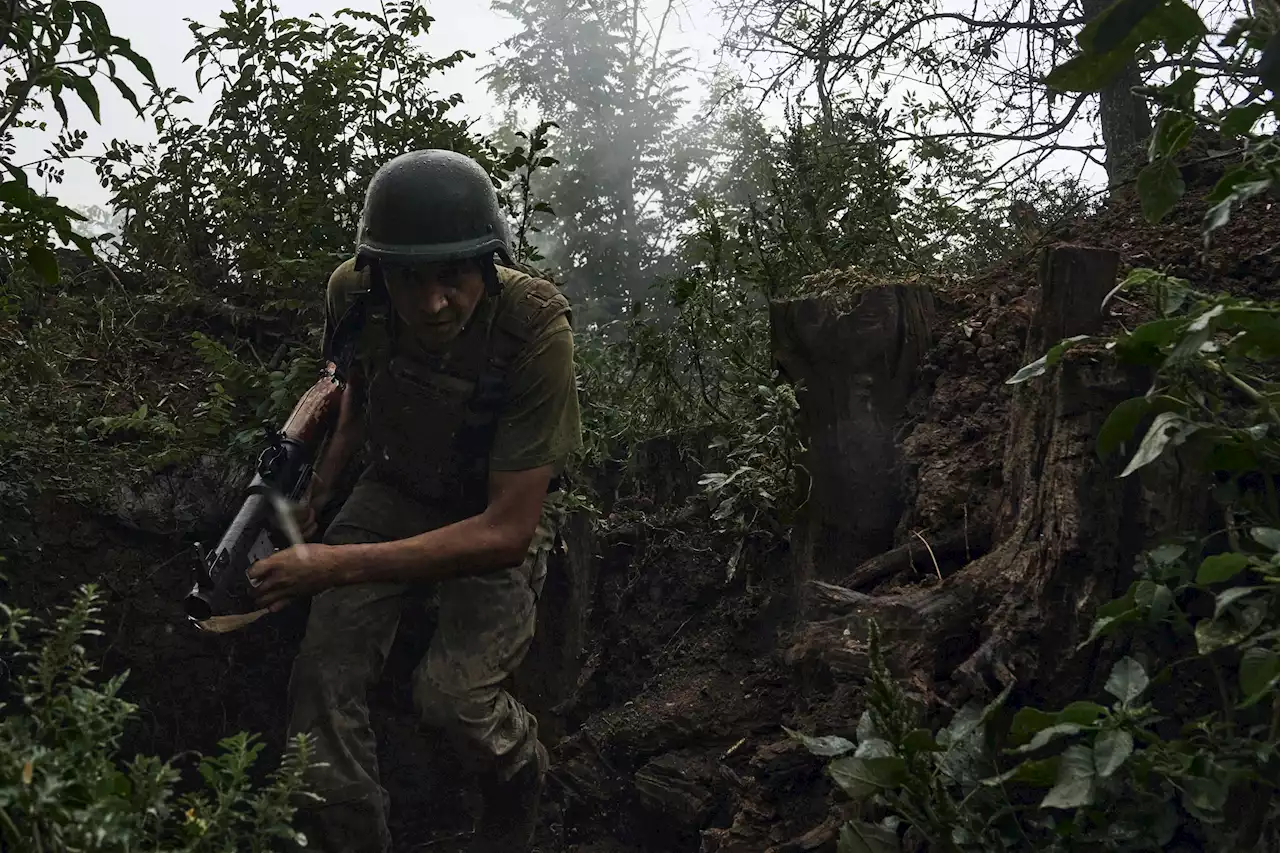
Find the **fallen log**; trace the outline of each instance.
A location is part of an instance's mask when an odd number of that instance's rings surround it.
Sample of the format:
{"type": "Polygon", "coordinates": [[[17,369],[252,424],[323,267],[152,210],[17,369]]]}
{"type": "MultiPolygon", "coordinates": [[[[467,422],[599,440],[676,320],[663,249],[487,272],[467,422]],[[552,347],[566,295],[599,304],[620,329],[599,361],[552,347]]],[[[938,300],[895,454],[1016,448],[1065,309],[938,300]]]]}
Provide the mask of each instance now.
{"type": "Polygon", "coordinates": [[[864,562],[844,579],[840,585],[854,590],[867,589],[902,573],[935,575],[935,571],[945,575],[987,552],[990,547],[991,530],[984,528],[972,531],[961,528],[936,535],[918,534],[902,544],[864,562]]]}

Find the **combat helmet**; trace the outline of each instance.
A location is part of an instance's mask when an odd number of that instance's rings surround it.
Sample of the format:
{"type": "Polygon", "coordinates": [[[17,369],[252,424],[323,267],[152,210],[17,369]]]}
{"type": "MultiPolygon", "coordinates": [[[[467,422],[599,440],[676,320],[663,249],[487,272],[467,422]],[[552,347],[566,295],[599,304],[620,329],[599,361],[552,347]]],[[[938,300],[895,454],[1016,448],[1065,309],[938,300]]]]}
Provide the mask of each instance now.
{"type": "Polygon", "coordinates": [[[489,175],[475,160],[457,152],[441,149],[426,149],[401,154],[380,167],[369,182],[357,234],[357,263],[361,266],[370,261],[437,262],[496,254],[507,265],[512,261],[506,221],[489,175]]]}

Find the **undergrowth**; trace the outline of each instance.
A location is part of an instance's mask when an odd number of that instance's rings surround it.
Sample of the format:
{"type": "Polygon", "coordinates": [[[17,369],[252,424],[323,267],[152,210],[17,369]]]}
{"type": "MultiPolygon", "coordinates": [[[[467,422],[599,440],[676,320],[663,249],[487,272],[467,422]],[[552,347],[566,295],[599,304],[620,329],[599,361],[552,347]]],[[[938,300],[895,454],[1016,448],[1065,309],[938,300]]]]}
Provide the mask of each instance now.
{"type": "MultiPolygon", "coordinates": [[[[1199,487],[1211,493],[1222,521],[1214,530],[1190,530],[1143,552],[1125,594],[1100,608],[1082,649],[1108,639],[1130,651],[1113,664],[1102,696],[1084,696],[1060,709],[1006,708],[1014,683],[985,708],[970,704],[940,733],[923,726],[924,713],[890,676],[872,628],[872,674],[857,742],[795,734],[815,753],[836,759],[827,767],[836,784],[864,809],[841,831],[840,852],[896,850],[908,839],[936,851],[1154,851],[1159,850],[1268,851],[1280,848],[1280,510],[1280,304],[1209,293],[1157,270],[1136,269],[1108,297],[1136,290],[1156,316],[1109,339],[1073,338],[1060,342],[1008,381],[1020,384],[1051,373],[1067,349],[1085,342],[1104,345],[1118,367],[1153,377],[1148,392],[1118,405],[1100,429],[1096,450],[1103,459],[1122,452],[1129,460],[1120,476],[1130,476],[1166,456],[1199,474],[1199,487]]],[[[1241,102],[1211,116],[1197,112],[1194,93],[1202,71],[1189,68],[1149,93],[1163,107],[1137,184],[1146,218],[1157,222],[1186,190],[1174,159],[1200,128],[1244,139],[1240,157],[1209,195],[1204,227],[1206,242],[1230,217],[1233,204],[1271,189],[1280,173],[1275,127],[1277,79],[1267,64],[1277,45],[1277,21],[1263,17],[1239,19],[1218,46],[1225,52],[1218,81],[1235,85],[1241,102]],[[1252,133],[1265,117],[1270,129],[1252,133]]],[[[1086,26],[1078,40],[1083,52],[1050,74],[1050,85],[1087,93],[1105,85],[1137,51],[1163,49],[1177,66],[1210,33],[1193,9],[1177,1],[1154,4],[1117,3],[1086,26]]]]}
{"type": "Polygon", "coordinates": [[[0,686],[0,849],[28,851],[101,851],[107,853],[149,850],[183,853],[296,850],[307,841],[290,826],[298,801],[308,797],[302,774],[310,762],[311,746],[305,735],[294,739],[278,767],[263,780],[256,769],[264,744],[243,732],[220,741],[218,754],[200,758],[195,769],[201,784],[184,794],[176,793],[184,775],[175,762],[146,755],[124,758],[119,748],[127,726],[138,718],[138,707],[119,697],[125,674],[98,681],[85,645],[99,634],[100,594],[85,586],[51,626],[45,627],[27,611],[0,604],[0,659],[6,661],[0,686]]]}

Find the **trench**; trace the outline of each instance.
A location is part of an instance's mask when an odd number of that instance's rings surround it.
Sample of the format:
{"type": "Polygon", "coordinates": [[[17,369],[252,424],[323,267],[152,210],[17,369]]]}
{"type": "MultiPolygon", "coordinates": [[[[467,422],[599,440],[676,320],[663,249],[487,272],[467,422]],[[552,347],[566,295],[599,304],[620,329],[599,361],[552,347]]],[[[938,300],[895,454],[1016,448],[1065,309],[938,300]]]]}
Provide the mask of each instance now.
{"type": "MultiPolygon", "coordinates": [[[[1083,239],[1011,262],[959,287],[913,281],[854,286],[833,273],[808,295],[772,304],[773,350],[783,374],[799,383],[809,501],[787,537],[753,532],[729,572],[740,541],[718,530],[696,485],[702,464],[665,439],[635,449],[639,473],[625,484],[614,470],[592,473],[605,500],[601,519],[575,517],[541,603],[538,640],[512,687],[536,712],[554,764],[544,803],[540,850],[591,853],[689,850],[710,853],[830,851],[845,810],[816,759],[785,735],[781,727],[849,736],[862,706],[868,620],[883,625],[895,671],[928,697],[953,705],[1015,676],[1020,692],[1046,702],[1087,687],[1101,668],[1093,654],[1073,652],[1094,608],[1109,597],[1144,541],[1194,519],[1203,508],[1175,490],[1117,482],[1114,469],[1091,453],[1092,436],[1110,408],[1140,385],[1141,377],[1116,374],[1095,351],[1075,353],[1034,386],[1006,387],[1003,380],[1064,335],[1103,331],[1116,321],[1095,308],[1138,248],[1112,247],[1120,238],[1105,221],[1083,239]]],[[[142,708],[124,751],[169,755],[213,750],[219,739],[238,731],[259,732],[273,754],[281,747],[287,676],[306,613],[297,607],[215,639],[187,629],[180,614],[195,543],[215,535],[226,507],[179,514],[175,506],[226,491],[225,473],[199,473],[168,485],[170,524],[154,523],[45,496],[32,507],[32,529],[41,549],[22,573],[9,573],[10,600],[44,609],[63,602],[77,585],[94,581],[106,592],[105,634],[97,651],[106,672],[130,671],[124,694],[142,708]]],[[[466,836],[473,799],[443,750],[413,719],[408,678],[431,633],[430,607],[412,600],[372,704],[398,851],[453,850],[466,836]]],[[[1198,222],[1183,229],[1197,242],[1198,222]]]]}

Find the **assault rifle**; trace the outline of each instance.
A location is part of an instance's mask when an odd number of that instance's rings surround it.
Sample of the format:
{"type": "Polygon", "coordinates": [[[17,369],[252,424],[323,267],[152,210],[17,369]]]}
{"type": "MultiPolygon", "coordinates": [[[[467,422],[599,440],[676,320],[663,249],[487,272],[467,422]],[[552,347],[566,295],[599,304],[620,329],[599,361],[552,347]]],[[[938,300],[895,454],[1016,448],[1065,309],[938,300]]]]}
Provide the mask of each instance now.
{"type": "Polygon", "coordinates": [[[184,600],[184,608],[189,618],[198,624],[224,614],[251,610],[251,592],[246,572],[253,563],[268,556],[277,549],[276,534],[277,502],[281,497],[296,501],[306,492],[320,445],[331,431],[338,412],[342,386],[336,375],[335,365],[330,361],[319,380],[300,398],[282,429],[269,431],[268,445],[258,458],[255,475],[247,487],[242,504],[216,547],[200,557],[195,584],[184,600]]]}

